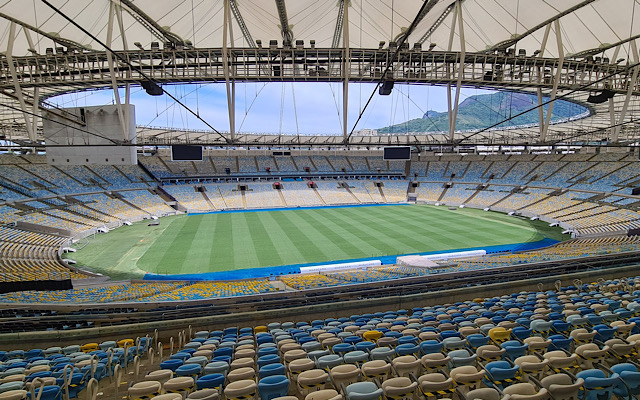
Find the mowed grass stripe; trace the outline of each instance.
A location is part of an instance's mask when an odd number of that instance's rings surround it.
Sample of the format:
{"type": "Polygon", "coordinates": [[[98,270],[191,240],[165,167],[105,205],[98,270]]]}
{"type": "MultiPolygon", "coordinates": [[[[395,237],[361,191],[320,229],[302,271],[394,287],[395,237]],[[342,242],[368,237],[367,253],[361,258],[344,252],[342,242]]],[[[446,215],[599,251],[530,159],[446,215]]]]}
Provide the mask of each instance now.
{"type": "Polygon", "coordinates": [[[164,258],[173,244],[177,242],[181,242],[181,240],[177,240],[180,234],[182,227],[189,222],[188,218],[184,217],[182,218],[178,218],[168,221],[169,225],[164,230],[163,234],[151,243],[150,247],[138,261],[138,267],[143,270],[151,272],[165,270],[170,267],[172,272],[176,266],[173,265],[169,265],[168,261],[164,258]]]}
{"type": "MultiPolygon", "coordinates": [[[[446,247],[451,245],[451,240],[441,234],[451,226],[449,220],[431,212],[421,212],[417,207],[398,207],[401,208],[411,208],[410,212],[406,213],[406,217],[402,216],[393,220],[396,224],[400,224],[402,230],[408,235],[413,238],[417,238],[419,244],[417,245],[420,250],[414,252],[430,251],[439,247],[446,247]],[[424,250],[426,248],[429,250],[424,250]]],[[[400,210],[402,214],[405,210],[400,210]]],[[[378,209],[373,212],[379,212],[378,209]]]]}
{"type": "MultiPolygon", "coordinates": [[[[197,250],[196,255],[190,252],[192,242],[195,238],[198,231],[199,227],[203,221],[202,219],[197,219],[193,220],[186,218],[180,229],[178,231],[178,236],[167,248],[160,262],[172,270],[183,270],[183,263],[189,259],[199,260],[202,250],[197,250]]],[[[200,267],[195,263],[191,263],[193,270],[200,267]]]]}
{"type": "Polygon", "coordinates": [[[367,257],[436,251],[535,241],[547,236],[556,239],[563,239],[559,229],[549,228],[547,223],[510,217],[497,213],[465,208],[454,210],[424,205],[403,205],[397,206],[305,209],[236,213],[226,213],[168,217],[162,219],[159,227],[147,227],[148,221],[120,228],[106,235],[98,235],[84,248],[70,256],[78,261],[80,266],[123,279],[139,277],[143,271],[162,273],[196,273],[270,266],[346,260],[367,257]]]}
{"type": "Polygon", "coordinates": [[[395,240],[377,229],[373,230],[369,229],[365,229],[360,221],[355,222],[352,218],[347,218],[345,220],[344,214],[340,212],[346,209],[333,209],[334,212],[327,212],[320,214],[325,216],[333,222],[342,226],[351,234],[357,236],[366,242],[372,247],[376,249],[375,255],[384,254],[396,254],[397,249],[389,243],[395,242],[395,240]]]}
{"type": "Polygon", "coordinates": [[[281,226],[289,238],[294,244],[300,253],[304,256],[307,263],[314,262],[317,260],[332,260],[332,248],[335,252],[335,248],[326,237],[319,235],[317,231],[310,229],[311,225],[301,218],[297,216],[297,212],[280,211],[278,217],[282,218],[281,226]]]}
{"type": "Polygon", "coordinates": [[[451,221],[460,217],[439,213],[437,209],[416,207],[412,206],[405,206],[403,207],[398,207],[399,211],[392,213],[385,213],[382,207],[375,207],[371,212],[371,214],[382,220],[393,222],[407,228],[411,227],[416,230],[424,230],[430,234],[451,226],[451,221]]]}
{"type": "Polygon", "coordinates": [[[351,256],[355,254],[374,254],[378,250],[366,242],[356,235],[349,232],[341,226],[315,212],[304,212],[305,218],[314,222],[315,228],[326,233],[323,233],[332,240],[345,253],[351,256]]]}
{"type": "Polygon", "coordinates": [[[211,245],[213,249],[212,256],[209,263],[210,267],[209,271],[220,271],[234,269],[235,263],[235,252],[229,250],[233,248],[233,238],[232,236],[233,226],[231,218],[231,214],[215,214],[211,216],[216,220],[215,230],[211,245]]]}
{"type": "Polygon", "coordinates": [[[389,245],[394,247],[398,251],[411,252],[416,251],[424,246],[423,241],[419,238],[423,235],[420,234],[421,227],[413,231],[408,225],[397,219],[393,220],[387,220],[378,218],[372,210],[368,210],[362,215],[344,213],[345,218],[356,221],[360,219],[365,228],[374,232],[378,231],[380,235],[390,238],[389,245]]]}
{"type": "Polygon", "coordinates": [[[277,246],[279,252],[284,264],[282,265],[304,263],[306,259],[304,255],[300,252],[295,244],[290,239],[282,225],[281,221],[275,219],[276,213],[268,212],[260,212],[260,217],[267,227],[277,246]]]}
{"type": "Polygon", "coordinates": [[[274,266],[283,265],[283,261],[279,254],[279,250],[275,244],[269,231],[265,227],[260,215],[262,213],[245,213],[246,219],[251,235],[251,239],[255,248],[260,250],[257,254],[257,256],[261,265],[274,266]]]}
{"type": "Polygon", "coordinates": [[[313,259],[317,258],[320,253],[319,249],[314,245],[313,240],[309,237],[298,227],[293,225],[284,212],[275,212],[273,216],[276,222],[295,250],[302,256],[303,260],[313,259]]]}
{"type": "Polygon", "coordinates": [[[306,231],[309,236],[318,238],[318,241],[313,244],[323,251],[325,257],[309,260],[306,262],[313,262],[331,260],[343,259],[352,255],[356,249],[349,247],[345,250],[342,245],[346,238],[338,235],[330,229],[326,229],[324,225],[319,223],[303,210],[286,214],[290,219],[290,221],[306,231]]]}
{"type": "Polygon", "coordinates": [[[251,233],[247,221],[247,213],[232,213],[233,235],[232,234],[233,242],[232,248],[235,254],[236,252],[235,258],[236,262],[235,269],[247,268],[255,266],[260,264],[258,257],[257,250],[251,238],[251,233]]]}
{"type": "Polygon", "coordinates": [[[214,241],[216,226],[219,219],[215,218],[213,219],[201,219],[196,232],[195,236],[190,244],[188,252],[182,262],[182,267],[179,273],[206,272],[209,270],[210,260],[211,260],[214,246],[214,241]]]}
{"type": "Polygon", "coordinates": [[[336,214],[344,219],[346,223],[350,222],[355,226],[359,225],[359,229],[363,232],[369,232],[374,233],[376,237],[380,239],[389,250],[385,250],[391,254],[407,253],[418,252],[423,246],[423,242],[415,238],[417,232],[411,232],[404,226],[398,226],[395,221],[384,224],[375,221],[365,214],[353,214],[349,213],[349,209],[342,209],[336,214]]]}

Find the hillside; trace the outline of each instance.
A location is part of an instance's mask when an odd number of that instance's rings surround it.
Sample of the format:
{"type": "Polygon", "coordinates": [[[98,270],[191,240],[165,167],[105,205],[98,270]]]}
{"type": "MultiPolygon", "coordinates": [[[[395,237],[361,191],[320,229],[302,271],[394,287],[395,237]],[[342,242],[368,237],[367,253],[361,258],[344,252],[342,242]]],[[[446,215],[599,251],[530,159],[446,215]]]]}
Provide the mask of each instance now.
{"type": "MultiPolygon", "coordinates": [[[[537,96],[528,94],[513,92],[495,92],[497,93],[470,96],[460,103],[457,119],[456,130],[465,130],[482,129],[488,127],[531,108],[537,104],[537,96]]],[[[421,117],[398,124],[378,129],[378,133],[415,133],[448,131],[448,117],[447,112],[438,112],[429,110],[421,117]]],[[[560,100],[555,103],[552,113],[552,122],[580,114],[586,110],[586,108],[570,102],[560,100]]],[[[539,123],[537,109],[514,118],[500,125],[502,127],[517,125],[534,124],[539,123]]],[[[545,117],[549,105],[544,105],[543,109],[545,117]]]]}

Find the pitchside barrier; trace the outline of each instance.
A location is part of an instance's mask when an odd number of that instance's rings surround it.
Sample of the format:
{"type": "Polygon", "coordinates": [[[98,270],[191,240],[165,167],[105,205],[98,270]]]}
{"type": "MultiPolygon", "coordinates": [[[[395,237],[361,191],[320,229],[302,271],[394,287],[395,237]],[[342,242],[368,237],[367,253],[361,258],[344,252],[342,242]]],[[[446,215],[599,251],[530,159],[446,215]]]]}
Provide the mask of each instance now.
{"type": "Polygon", "coordinates": [[[381,266],[382,264],[381,260],[372,260],[368,261],[354,262],[334,264],[318,265],[306,267],[300,267],[300,273],[315,273],[330,272],[344,270],[365,269],[376,266],[381,266]]]}

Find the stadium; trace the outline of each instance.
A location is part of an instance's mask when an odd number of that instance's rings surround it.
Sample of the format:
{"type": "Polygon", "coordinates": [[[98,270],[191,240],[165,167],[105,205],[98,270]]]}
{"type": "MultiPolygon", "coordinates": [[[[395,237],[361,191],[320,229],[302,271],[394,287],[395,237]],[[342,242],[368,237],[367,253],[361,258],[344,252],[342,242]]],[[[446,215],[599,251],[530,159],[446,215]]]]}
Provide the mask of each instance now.
{"type": "Polygon", "coordinates": [[[181,0],[7,0],[0,11],[0,400],[126,399],[131,400],[601,400],[638,398],[640,394],[640,133],[640,62],[637,0],[339,0],[335,1],[181,0]]]}

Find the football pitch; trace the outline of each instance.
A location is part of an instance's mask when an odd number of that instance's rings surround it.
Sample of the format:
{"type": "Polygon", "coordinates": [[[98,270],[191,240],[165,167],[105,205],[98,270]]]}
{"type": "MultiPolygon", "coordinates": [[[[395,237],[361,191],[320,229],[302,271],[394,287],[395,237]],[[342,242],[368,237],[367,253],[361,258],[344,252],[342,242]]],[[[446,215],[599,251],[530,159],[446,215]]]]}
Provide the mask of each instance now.
{"type": "Polygon", "coordinates": [[[182,215],[162,218],[159,226],[147,226],[148,221],[121,227],[106,234],[98,235],[76,252],[67,256],[77,261],[79,266],[117,278],[138,278],[146,273],[173,274],[200,273],[249,268],[311,263],[427,252],[538,241],[546,237],[557,240],[563,240],[560,228],[550,228],[547,223],[512,217],[499,213],[465,208],[453,210],[447,208],[423,205],[380,206],[323,208],[182,215]]]}

